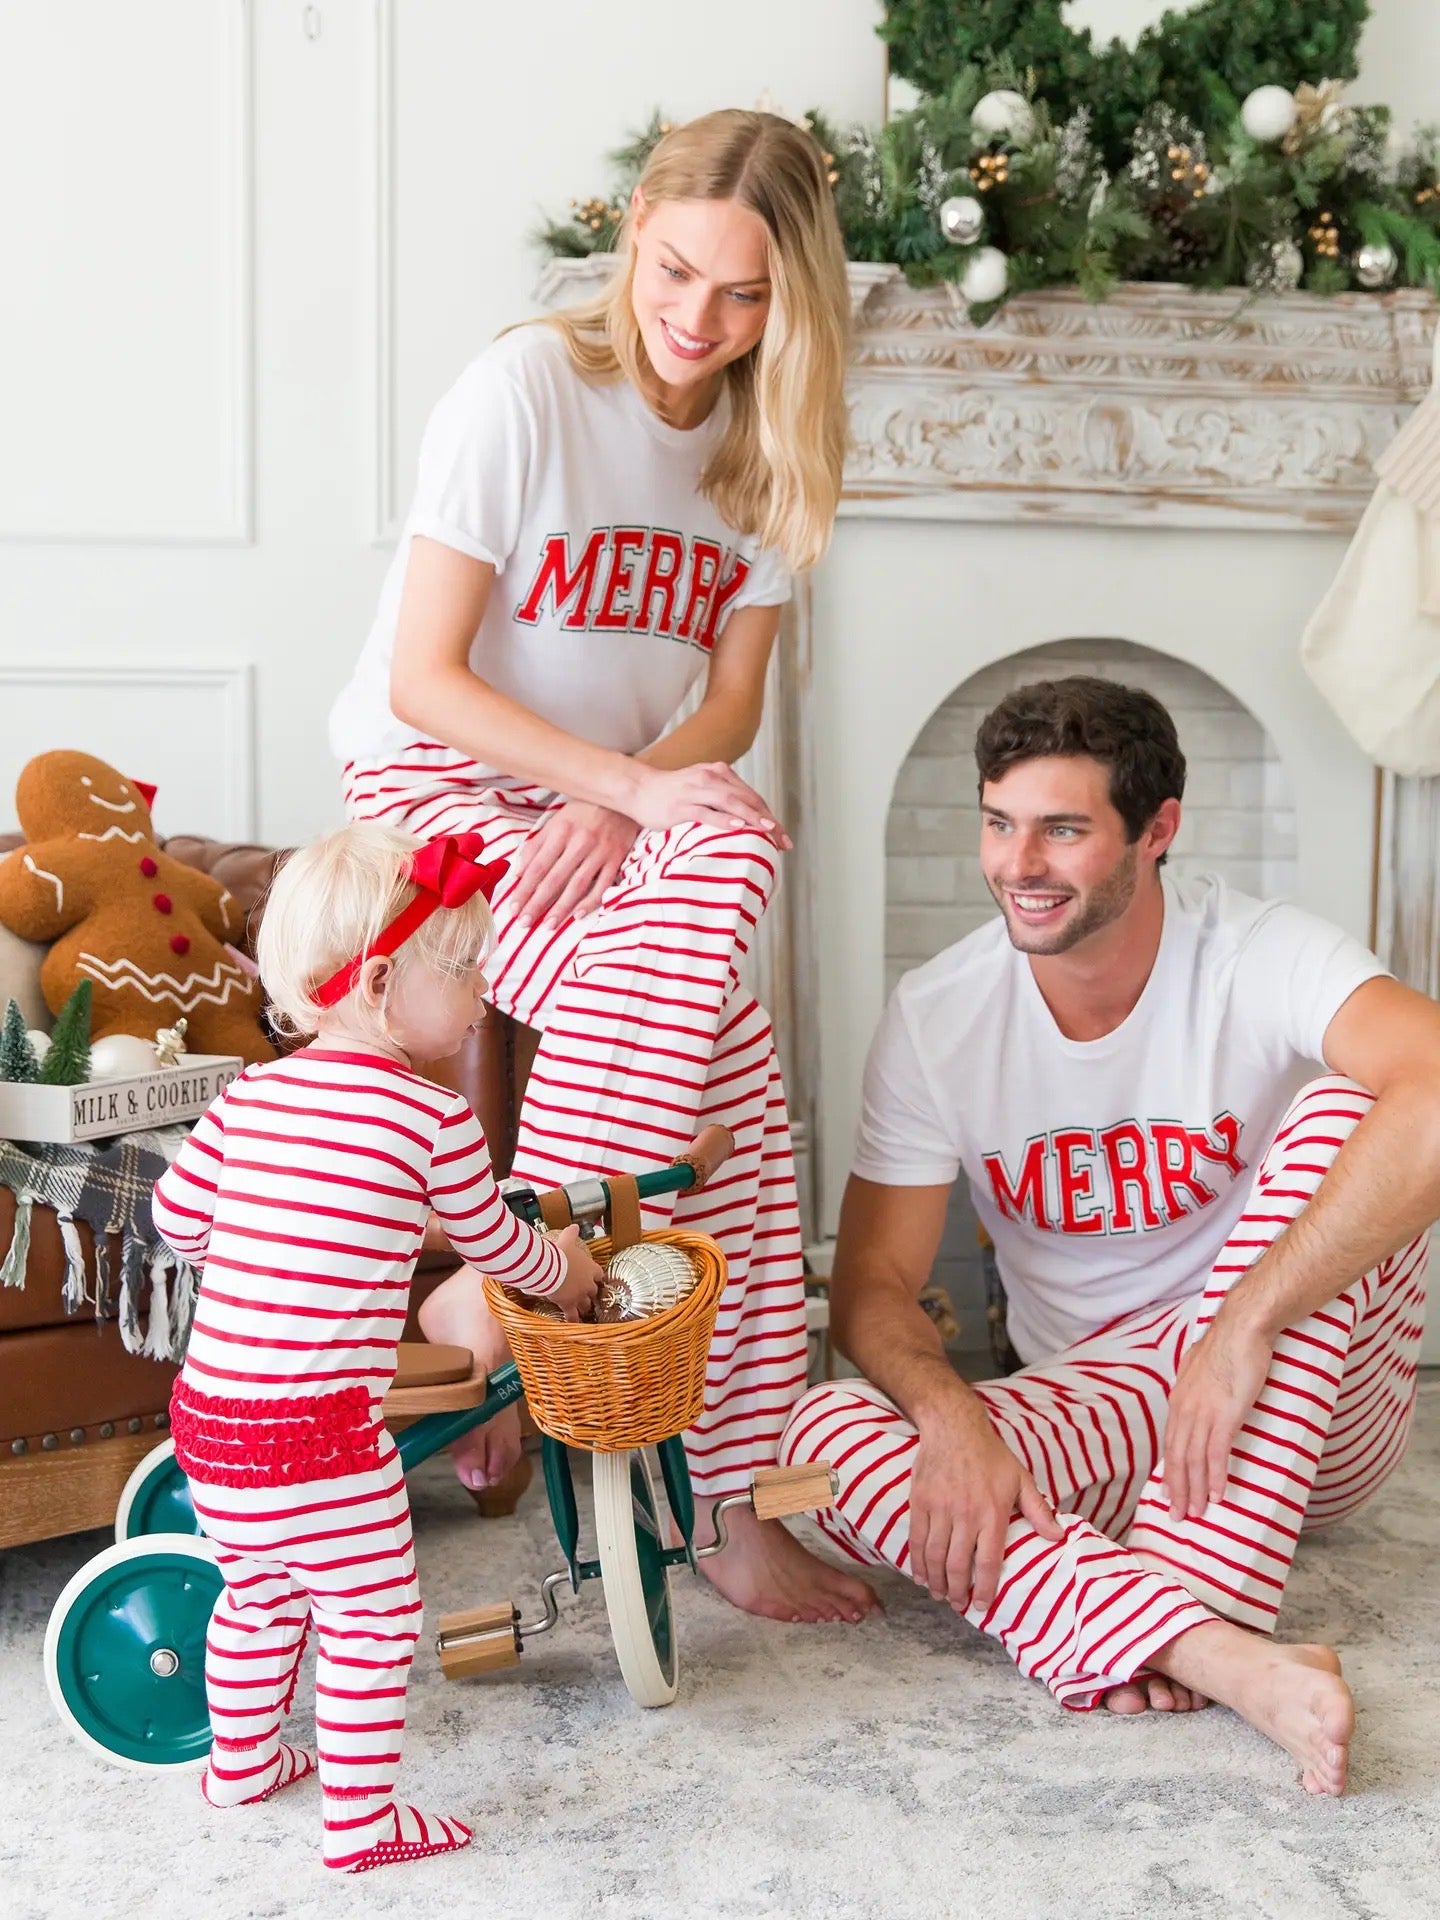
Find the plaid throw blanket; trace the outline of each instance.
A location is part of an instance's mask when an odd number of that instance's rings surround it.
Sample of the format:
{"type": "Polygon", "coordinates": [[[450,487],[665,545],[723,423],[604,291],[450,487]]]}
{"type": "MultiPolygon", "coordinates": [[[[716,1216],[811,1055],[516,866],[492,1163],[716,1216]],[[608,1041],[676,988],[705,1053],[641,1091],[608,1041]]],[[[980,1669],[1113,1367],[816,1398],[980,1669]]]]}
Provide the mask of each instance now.
{"type": "Polygon", "coordinates": [[[97,1319],[116,1312],[125,1348],[161,1360],[181,1360],[188,1338],[198,1282],[194,1269],[178,1259],[153,1230],[150,1203],[153,1185],[178,1150],[187,1127],[128,1135],[102,1146],[51,1144],[23,1145],[0,1139],[0,1182],[15,1194],[16,1216],[11,1246],[0,1269],[0,1285],[24,1287],[33,1207],[38,1203],[56,1212],[65,1249],[64,1306],[73,1313],[92,1302],[97,1319]],[[95,1275],[88,1272],[76,1220],[93,1228],[97,1250],[95,1275]],[[112,1255],[107,1242],[110,1235],[119,1235],[118,1255],[112,1255]],[[148,1293],[148,1315],[141,1325],[148,1293]]]}

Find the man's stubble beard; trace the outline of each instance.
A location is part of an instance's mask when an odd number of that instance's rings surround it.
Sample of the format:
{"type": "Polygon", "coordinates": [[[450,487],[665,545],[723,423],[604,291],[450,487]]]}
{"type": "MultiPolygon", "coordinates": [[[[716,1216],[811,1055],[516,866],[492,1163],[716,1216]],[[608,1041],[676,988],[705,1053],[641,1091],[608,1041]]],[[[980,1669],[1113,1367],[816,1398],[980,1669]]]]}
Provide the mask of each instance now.
{"type": "Polygon", "coordinates": [[[1016,925],[1006,907],[1003,889],[987,881],[1005,919],[1008,936],[1016,950],[1038,957],[1051,957],[1071,950],[1084,940],[1121,917],[1133,900],[1138,882],[1138,845],[1131,844],[1110,873],[1090,891],[1077,915],[1050,935],[1016,925]]]}

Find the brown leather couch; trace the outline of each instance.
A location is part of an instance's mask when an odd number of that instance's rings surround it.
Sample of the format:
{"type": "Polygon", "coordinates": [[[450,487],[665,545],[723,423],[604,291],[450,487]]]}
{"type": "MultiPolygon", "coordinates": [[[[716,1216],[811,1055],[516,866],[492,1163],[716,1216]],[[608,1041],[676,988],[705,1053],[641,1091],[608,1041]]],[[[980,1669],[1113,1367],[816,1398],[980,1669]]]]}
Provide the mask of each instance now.
{"type": "MultiPolygon", "coordinates": [[[[0,1288],[0,1548],[108,1523],[132,1466],[164,1436],[168,1398],[176,1366],[128,1353],[121,1342],[112,1300],[98,1324],[89,1306],[72,1316],[60,1299],[65,1265],[58,1224],[52,1212],[35,1208],[24,1288],[0,1288]]],[[[507,1171],[513,1151],[518,1093],[534,1052],[535,1034],[493,1013],[457,1057],[425,1071],[465,1093],[485,1128],[497,1171],[507,1171]]],[[[164,843],[169,854],[220,879],[244,909],[252,942],[266,891],[284,855],[274,849],[175,836],[164,843]]],[[[423,1257],[412,1298],[407,1338],[418,1338],[414,1308],[455,1260],[444,1254],[423,1257]]],[[[13,1194],[0,1185],[0,1259],[11,1242],[15,1210],[13,1194]]],[[[95,1249],[88,1226],[77,1227],[93,1274],[95,1249]]],[[[19,835],[0,836],[0,853],[21,842],[19,835]]]]}

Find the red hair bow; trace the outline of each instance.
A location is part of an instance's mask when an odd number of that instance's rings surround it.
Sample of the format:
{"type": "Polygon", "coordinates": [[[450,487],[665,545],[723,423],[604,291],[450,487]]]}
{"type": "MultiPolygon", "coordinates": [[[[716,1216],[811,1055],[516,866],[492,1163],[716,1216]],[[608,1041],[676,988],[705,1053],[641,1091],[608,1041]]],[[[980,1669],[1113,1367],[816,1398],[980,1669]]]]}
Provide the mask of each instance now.
{"type": "Polygon", "coordinates": [[[499,879],[508,871],[509,862],[503,859],[484,863],[478,857],[486,851],[483,837],[476,833],[437,836],[410,857],[405,873],[418,889],[416,897],[389,922],[369,945],[314,990],[313,997],[320,1006],[330,1007],[342,999],[355,987],[365,962],[371,957],[391,955],[437,908],[459,908],[480,892],[489,903],[499,879]]]}

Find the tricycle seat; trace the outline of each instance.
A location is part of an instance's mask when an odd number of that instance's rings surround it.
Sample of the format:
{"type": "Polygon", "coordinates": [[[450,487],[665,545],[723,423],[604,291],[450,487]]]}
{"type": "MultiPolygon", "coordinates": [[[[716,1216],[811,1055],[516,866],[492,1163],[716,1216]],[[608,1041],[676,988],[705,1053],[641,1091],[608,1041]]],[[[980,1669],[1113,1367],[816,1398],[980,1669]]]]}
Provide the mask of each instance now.
{"type": "Polygon", "coordinates": [[[461,1347],[421,1342],[401,1342],[397,1351],[397,1373],[383,1400],[384,1416],[410,1416],[461,1410],[480,1405],[487,1398],[488,1374],[476,1370],[472,1353],[461,1347]]]}

